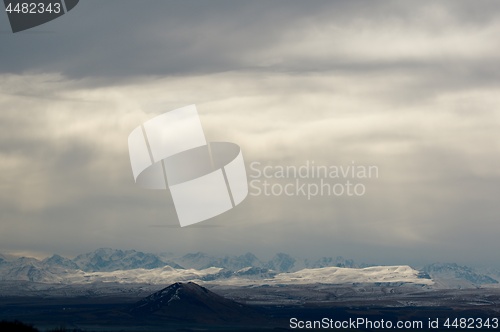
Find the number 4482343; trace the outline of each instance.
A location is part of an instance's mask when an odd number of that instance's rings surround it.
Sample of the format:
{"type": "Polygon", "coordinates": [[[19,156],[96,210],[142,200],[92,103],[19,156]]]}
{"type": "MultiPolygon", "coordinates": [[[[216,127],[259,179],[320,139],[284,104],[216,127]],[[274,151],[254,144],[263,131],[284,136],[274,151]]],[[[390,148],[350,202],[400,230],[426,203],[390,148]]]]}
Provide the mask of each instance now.
{"type": "Polygon", "coordinates": [[[10,2],[6,8],[6,12],[10,13],[27,14],[37,14],[52,13],[59,14],[61,11],[61,3],[56,2],[47,4],[43,3],[25,2],[27,3],[17,3],[14,5],[10,2]]]}
{"type": "Polygon", "coordinates": [[[457,318],[453,319],[447,318],[443,325],[443,326],[447,328],[460,329],[497,329],[499,326],[499,318],[489,318],[485,319],[479,318],[457,318]]]}

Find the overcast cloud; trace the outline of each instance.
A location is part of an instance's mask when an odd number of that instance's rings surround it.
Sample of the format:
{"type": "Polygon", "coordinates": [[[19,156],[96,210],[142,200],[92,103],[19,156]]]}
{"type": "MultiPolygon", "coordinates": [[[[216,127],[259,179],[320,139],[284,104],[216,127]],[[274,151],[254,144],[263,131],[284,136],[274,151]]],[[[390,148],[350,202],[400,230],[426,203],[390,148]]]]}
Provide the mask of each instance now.
{"type": "Polygon", "coordinates": [[[131,248],[147,251],[193,252],[197,250],[220,254],[252,252],[265,257],[280,251],[306,257],[343,255],[360,261],[387,264],[419,264],[437,261],[454,261],[465,264],[498,266],[499,239],[500,151],[498,136],[500,129],[500,46],[500,4],[496,1],[423,1],[418,4],[398,1],[146,1],[82,0],[74,10],[53,22],[13,35],[3,14],[0,25],[0,251],[75,254],[100,247],[131,248]],[[142,122],[164,112],[196,103],[208,141],[227,141],[240,144],[250,176],[252,161],[267,165],[301,165],[313,159],[316,165],[377,165],[380,177],[363,181],[367,190],[363,197],[285,197],[249,196],[240,206],[197,227],[180,228],[169,193],[139,189],[133,182],[127,148],[127,135],[142,122]]]}

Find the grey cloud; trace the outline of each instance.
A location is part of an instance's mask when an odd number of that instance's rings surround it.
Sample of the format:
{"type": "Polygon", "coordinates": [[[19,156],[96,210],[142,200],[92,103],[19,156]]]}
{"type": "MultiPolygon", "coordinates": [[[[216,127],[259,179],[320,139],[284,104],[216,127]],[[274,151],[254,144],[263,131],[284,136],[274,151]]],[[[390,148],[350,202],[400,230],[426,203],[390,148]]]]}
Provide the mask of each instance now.
{"type": "MultiPolygon", "coordinates": [[[[151,1],[146,5],[140,2],[122,1],[86,1],[79,4],[77,10],[47,25],[16,35],[4,35],[0,71],[13,73],[28,72],[59,72],[70,78],[96,77],[116,79],[140,75],[179,75],[249,69],[257,71],[319,71],[330,70],[385,71],[391,68],[411,69],[416,66],[440,66],[449,67],[448,59],[399,59],[392,57],[389,62],[382,59],[353,60],[341,55],[322,59],[322,52],[337,45],[342,48],[349,47],[335,40],[345,32],[354,40],[366,31],[379,30],[383,33],[397,29],[403,37],[406,30],[428,31],[429,37],[445,34],[469,21],[473,29],[483,29],[494,23],[500,9],[494,1],[483,1],[479,4],[462,1],[422,2],[418,5],[393,1],[378,2],[362,1],[272,1],[254,1],[240,2],[215,0],[207,2],[191,1],[151,1]],[[288,53],[281,45],[285,40],[288,45],[303,45],[312,58],[306,60],[288,53]],[[307,39],[326,31],[331,31],[331,37],[315,49],[307,50],[307,39]],[[303,31],[311,31],[307,36],[302,35],[303,31]]],[[[373,44],[374,50],[385,46],[373,44]]]]}
{"type": "Polygon", "coordinates": [[[343,1],[244,1],[152,1],[144,2],[87,0],[62,18],[31,31],[14,35],[2,33],[0,142],[1,198],[0,243],[11,249],[75,254],[105,246],[158,251],[251,251],[261,255],[276,250],[305,255],[343,255],[383,263],[428,262],[428,256],[449,260],[493,262],[498,251],[496,222],[499,173],[496,169],[498,148],[494,143],[499,124],[496,114],[498,77],[497,52],[489,43],[497,28],[499,9],[496,1],[401,2],[343,1]],[[170,227],[178,222],[168,193],[142,190],[133,185],[125,138],[134,127],[153,115],[193,102],[198,104],[208,139],[234,141],[242,147],[245,160],[297,166],[309,159],[326,164],[366,163],[380,166],[380,179],[368,182],[368,196],[355,200],[343,198],[250,197],[237,208],[205,224],[213,227],[181,229],[170,227]],[[409,38],[421,39],[414,50],[409,38]]]}
{"type": "MultiPolygon", "coordinates": [[[[264,47],[273,41],[285,26],[293,24],[294,19],[308,7],[298,2],[271,6],[263,2],[244,2],[222,1],[201,2],[197,1],[153,1],[146,4],[128,1],[85,1],[78,5],[78,14],[70,14],[38,30],[61,30],[65,33],[31,34],[27,31],[21,38],[9,36],[3,41],[4,59],[1,70],[5,72],[37,71],[60,72],[73,78],[107,75],[118,76],[143,75],[173,75],[183,73],[225,71],[239,68],[238,53],[251,52],[253,47],[264,47]]],[[[325,4],[318,3],[319,7],[312,7],[312,11],[320,10],[325,4]]]]}

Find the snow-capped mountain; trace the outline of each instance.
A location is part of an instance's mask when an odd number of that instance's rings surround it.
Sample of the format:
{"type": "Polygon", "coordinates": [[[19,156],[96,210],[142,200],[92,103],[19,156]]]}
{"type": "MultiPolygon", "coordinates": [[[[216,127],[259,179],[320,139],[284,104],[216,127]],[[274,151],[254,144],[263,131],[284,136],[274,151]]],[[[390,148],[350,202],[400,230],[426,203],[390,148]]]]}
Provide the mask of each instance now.
{"type": "MultiPolygon", "coordinates": [[[[179,269],[183,268],[200,270],[212,267],[216,267],[232,271],[237,271],[250,267],[265,269],[276,272],[294,272],[306,268],[317,268],[333,266],[340,267],[359,267],[353,261],[339,257],[326,257],[316,260],[295,258],[285,253],[278,253],[268,261],[261,260],[252,253],[241,255],[219,257],[200,252],[192,253],[177,257],[172,254],[160,254],[146,253],[134,250],[119,250],[108,248],[101,248],[92,252],[81,254],[72,260],[56,254],[43,260],[39,267],[70,269],[77,269],[87,272],[107,272],[136,269],[140,268],[151,269],[169,266],[179,269]]],[[[0,256],[0,264],[9,264],[17,260],[21,265],[20,259],[27,260],[27,258],[0,256]]],[[[29,258],[33,262],[40,262],[35,259],[29,258]]]]}
{"type": "Polygon", "coordinates": [[[414,269],[409,266],[374,266],[376,267],[358,268],[329,267],[314,269],[305,269],[292,273],[282,273],[275,276],[273,280],[277,283],[293,284],[298,283],[313,284],[317,283],[332,284],[367,283],[409,283],[425,285],[431,285],[434,283],[431,279],[422,278],[419,271],[414,269]]]}
{"type": "Polygon", "coordinates": [[[435,263],[425,266],[422,270],[428,274],[433,279],[437,281],[438,285],[444,288],[467,288],[490,284],[498,284],[498,281],[487,275],[476,272],[472,268],[465,266],[461,266],[454,263],[435,263]]]}
{"type": "Polygon", "coordinates": [[[75,262],[71,260],[56,254],[54,254],[54,255],[50,257],[43,260],[42,262],[45,266],[58,267],[66,269],[75,269],[73,270],[79,269],[79,267],[75,262]]]}
{"type": "Polygon", "coordinates": [[[468,267],[451,264],[431,264],[418,271],[407,266],[361,268],[354,261],[340,257],[326,257],[316,260],[295,258],[285,253],[279,253],[267,262],[250,253],[238,256],[230,256],[218,257],[199,252],[180,256],[145,253],[133,250],[119,250],[104,248],[69,259],[59,255],[54,255],[41,261],[34,258],[18,257],[0,255],[0,281],[22,281],[61,284],[88,284],[102,282],[115,282],[121,284],[143,283],[148,284],[161,284],[187,281],[237,285],[260,285],[310,283],[409,283],[430,285],[434,281],[433,287],[450,288],[494,287],[498,283],[496,275],[483,273],[468,267]]]}
{"type": "Polygon", "coordinates": [[[178,269],[168,266],[152,269],[144,269],[120,270],[108,272],[86,272],[78,270],[71,274],[67,274],[61,282],[71,284],[84,284],[106,282],[110,282],[126,284],[140,283],[145,284],[158,284],[158,285],[183,281],[204,281],[227,278],[223,274],[223,269],[219,268],[210,268],[201,270],[189,269],[178,269]]]}
{"type": "Polygon", "coordinates": [[[305,269],[291,273],[277,273],[264,268],[249,267],[236,271],[232,271],[214,267],[200,270],[192,269],[178,269],[168,266],[152,269],[140,269],[127,270],[87,272],[80,270],[68,270],[45,268],[40,263],[36,264],[31,263],[10,271],[4,280],[22,280],[46,283],[73,284],[112,283],[123,284],[154,284],[161,285],[180,281],[189,282],[224,284],[238,286],[255,286],[285,284],[315,284],[319,283],[330,284],[377,283],[400,283],[430,285],[432,280],[419,278],[419,272],[407,266],[379,267],[373,267],[361,269],[330,267],[315,269],[305,269]]]}
{"type": "Polygon", "coordinates": [[[500,287],[500,269],[492,267],[482,267],[484,268],[480,268],[473,270],[476,272],[487,276],[495,280],[499,281],[499,284],[498,284],[500,287]]]}
{"type": "MultiPolygon", "coordinates": [[[[57,266],[48,265],[43,262],[33,258],[20,257],[21,258],[5,261],[0,265],[0,281],[11,280],[39,282],[60,282],[63,276],[67,274],[68,270],[57,266]]],[[[76,271],[72,269],[69,271],[76,271]]]]}
{"type": "Polygon", "coordinates": [[[93,252],[80,255],[73,259],[78,268],[84,271],[111,271],[137,269],[138,268],[151,269],[161,267],[168,265],[177,268],[182,268],[174,262],[170,262],[161,260],[158,255],[140,252],[133,250],[116,250],[108,248],[102,248],[93,252]]]}
{"type": "Polygon", "coordinates": [[[274,277],[277,273],[277,272],[265,268],[253,267],[248,267],[235,271],[233,275],[236,277],[240,277],[250,279],[266,279],[274,277]]]}

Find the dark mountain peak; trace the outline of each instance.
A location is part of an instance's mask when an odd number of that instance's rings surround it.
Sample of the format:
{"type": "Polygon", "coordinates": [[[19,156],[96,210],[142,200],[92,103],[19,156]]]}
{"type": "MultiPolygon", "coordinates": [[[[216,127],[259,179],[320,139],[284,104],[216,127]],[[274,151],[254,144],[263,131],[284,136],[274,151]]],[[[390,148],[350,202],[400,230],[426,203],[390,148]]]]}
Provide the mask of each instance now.
{"type": "Polygon", "coordinates": [[[196,284],[191,282],[185,283],[177,282],[147,297],[146,300],[152,300],[165,299],[170,300],[174,296],[178,296],[179,292],[183,292],[190,297],[193,293],[199,292],[200,289],[204,292],[209,292],[205,288],[196,284]]]}
{"type": "Polygon", "coordinates": [[[198,322],[240,322],[256,316],[253,310],[246,307],[241,304],[225,298],[195,283],[191,282],[185,283],[177,282],[157,292],[152,294],[133,305],[130,311],[132,314],[144,316],[149,315],[159,316],[169,320],[189,321],[198,322]]]}
{"type": "Polygon", "coordinates": [[[134,307],[134,311],[139,311],[152,313],[162,309],[166,306],[170,306],[172,302],[181,300],[187,304],[198,302],[203,302],[206,300],[227,300],[216,294],[211,292],[205,288],[192,282],[185,283],[177,282],[161,290],[150,295],[137,303],[134,307]]]}

